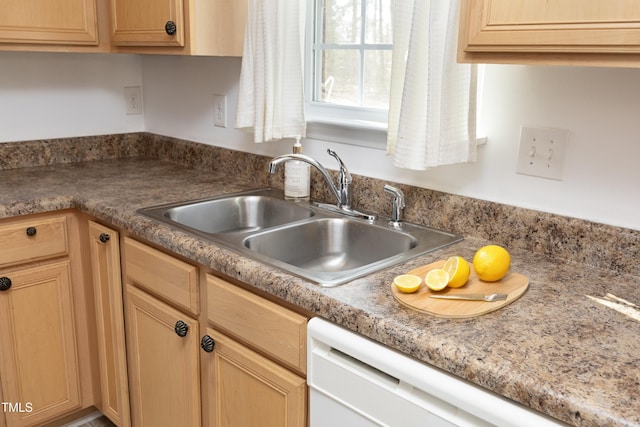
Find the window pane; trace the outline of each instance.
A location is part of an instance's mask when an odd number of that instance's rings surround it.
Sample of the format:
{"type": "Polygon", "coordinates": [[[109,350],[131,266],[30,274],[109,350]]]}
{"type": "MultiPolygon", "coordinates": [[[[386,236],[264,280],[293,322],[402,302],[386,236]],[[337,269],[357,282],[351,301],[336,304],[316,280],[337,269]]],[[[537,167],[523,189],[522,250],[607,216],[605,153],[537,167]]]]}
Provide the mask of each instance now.
{"type": "Polygon", "coordinates": [[[392,51],[389,50],[385,51],[366,51],[364,58],[364,95],[363,106],[366,108],[371,108],[388,109],[390,88],[390,79],[392,55],[392,51]]]}
{"type": "Polygon", "coordinates": [[[360,43],[361,19],[361,0],[324,0],[323,19],[323,32],[324,36],[322,42],[332,44],[347,44],[360,43]]]}
{"type": "Polygon", "coordinates": [[[359,59],[359,52],[351,50],[323,50],[323,63],[321,82],[318,83],[322,86],[317,96],[317,101],[322,101],[334,104],[355,106],[359,106],[359,76],[360,72],[359,59]]]}
{"type": "Polygon", "coordinates": [[[372,44],[392,44],[392,16],[390,12],[392,5],[392,0],[366,0],[365,35],[365,43],[372,44]]]}
{"type": "Polygon", "coordinates": [[[311,67],[308,71],[313,77],[313,82],[306,86],[313,92],[308,94],[311,101],[308,105],[318,116],[347,121],[356,119],[369,120],[382,123],[385,119],[382,114],[388,109],[392,50],[392,7],[395,0],[315,0],[311,9],[316,25],[313,32],[314,37],[308,46],[311,50],[312,60],[308,63],[311,67]]]}

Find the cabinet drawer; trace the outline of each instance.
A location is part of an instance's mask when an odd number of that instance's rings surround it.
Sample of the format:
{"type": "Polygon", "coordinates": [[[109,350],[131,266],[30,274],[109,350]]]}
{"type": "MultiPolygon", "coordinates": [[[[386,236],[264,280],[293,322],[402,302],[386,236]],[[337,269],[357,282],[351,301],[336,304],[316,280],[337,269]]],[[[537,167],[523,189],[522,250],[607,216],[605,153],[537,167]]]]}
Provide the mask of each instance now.
{"type": "Polygon", "coordinates": [[[29,262],[68,254],[67,224],[66,217],[60,216],[49,218],[31,219],[7,222],[0,226],[0,240],[4,247],[0,251],[0,267],[4,267],[9,265],[29,262]]]}
{"type": "Polygon", "coordinates": [[[285,365],[293,368],[302,373],[306,372],[306,330],[307,318],[212,275],[207,275],[208,319],[215,326],[237,337],[258,349],[264,351],[285,365]]]}
{"type": "Polygon", "coordinates": [[[125,238],[125,265],[127,279],[134,284],[174,303],[191,313],[199,314],[198,277],[196,267],[134,240],[129,238],[125,238]]]}

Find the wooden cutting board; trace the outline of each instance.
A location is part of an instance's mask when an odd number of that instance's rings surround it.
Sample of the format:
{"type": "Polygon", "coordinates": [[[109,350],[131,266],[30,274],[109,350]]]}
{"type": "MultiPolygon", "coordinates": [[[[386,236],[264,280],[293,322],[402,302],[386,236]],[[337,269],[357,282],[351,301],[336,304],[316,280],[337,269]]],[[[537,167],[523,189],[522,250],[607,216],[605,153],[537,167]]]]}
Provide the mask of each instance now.
{"type": "Polygon", "coordinates": [[[510,271],[502,280],[495,282],[482,282],[477,276],[471,265],[471,272],[468,282],[460,288],[446,288],[442,291],[431,291],[424,283],[424,278],[427,272],[435,268],[442,268],[445,262],[441,260],[415,269],[407,272],[421,277],[423,281],[418,291],[410,294],[400,292],[392,282],[391,289],[394,296],[401,304],[419,311],[435,316],[449,318],[471,318],[495,311],[511,303],[524,294],[528,287],[529,280],[526,276],[510,271]],[[503,301],[488,302],[482,301],[446,300],[430,298],[430,295],[437,294],[443,295],[452,294],[462,294],[465,293],[480,293],[484,294],[499,293],[508,293],[508,298],[503,301]]]}

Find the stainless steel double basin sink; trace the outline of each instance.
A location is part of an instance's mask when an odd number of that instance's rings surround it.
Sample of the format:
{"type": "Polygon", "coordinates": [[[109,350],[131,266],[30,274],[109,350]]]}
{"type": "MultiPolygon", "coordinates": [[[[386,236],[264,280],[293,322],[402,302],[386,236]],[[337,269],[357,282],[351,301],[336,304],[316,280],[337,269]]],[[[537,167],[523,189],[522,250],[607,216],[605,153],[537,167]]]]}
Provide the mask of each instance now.
{"type": "Polygon", "coordinates": [[[284,200],[281,191],[270,189],[259,189],[240,193],[228,194],[207,199],[168,204],[141,209],[140,213],[181,230],[195,234],[240,253],[324,286],[336,286],[426,253],[460,241],[461,237],[447,232],[403,222],[400,227],[390,224],[388,219],[365,220],[334,213],[308,202],[293,202],[284,200]]]}

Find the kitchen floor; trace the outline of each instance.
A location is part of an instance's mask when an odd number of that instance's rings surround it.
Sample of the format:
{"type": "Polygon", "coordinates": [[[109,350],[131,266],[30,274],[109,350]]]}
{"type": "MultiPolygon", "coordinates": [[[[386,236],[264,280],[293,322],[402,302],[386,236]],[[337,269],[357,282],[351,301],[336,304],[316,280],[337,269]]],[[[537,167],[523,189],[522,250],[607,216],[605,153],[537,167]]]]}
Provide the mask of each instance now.
{"type": "Polygon", "coordinates": [[[100,417],[88,420],[86,422],[82,422],[82,420],[71,423],[62,427],[117,427],[105,416],[100,416],[100,417]]]}
{"type": "Polygon", "coordinates": [[[101,416],[101,417],[83,424],[78,427],[115,427],[115,423],[114,425],[107,417],[103,416],[101,416]]]}

